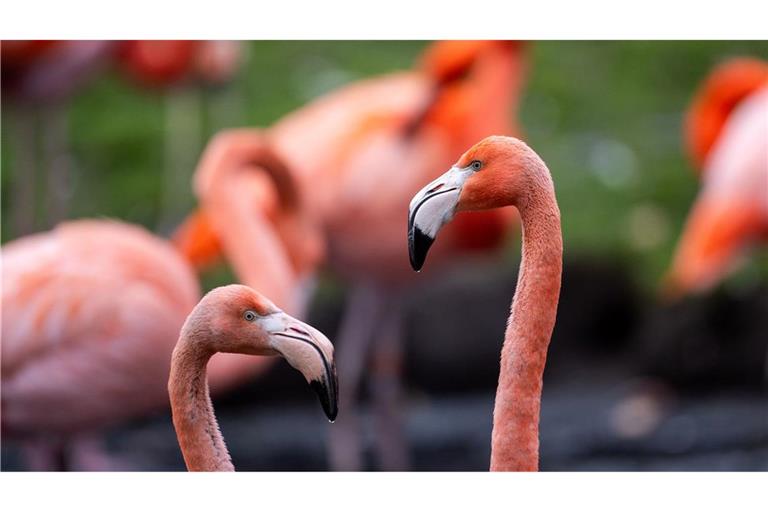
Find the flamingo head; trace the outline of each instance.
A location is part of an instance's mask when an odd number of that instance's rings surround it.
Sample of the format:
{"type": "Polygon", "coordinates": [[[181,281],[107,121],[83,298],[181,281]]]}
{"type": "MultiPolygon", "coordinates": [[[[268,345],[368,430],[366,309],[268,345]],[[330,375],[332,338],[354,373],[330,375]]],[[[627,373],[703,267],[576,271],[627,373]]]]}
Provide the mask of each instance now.
{"type": "Polygon", "coordinates": [[[684,133],[688,153],[698,169],[702,168],[729,116],[738,105],[748,96],[768,83],[768,62],[753,57],[739,57],[730,59],[720,64],[711,72],[697,92],[686,114],[684,133]]]}
{"type": "Polygon", "coordinates": [[[418,271],[422,268],[428,251],[441,228],[453,218],[456,212],[484,210],[518,204],[525,182],[530,179],[530,160],[539,158],[524,142],[512,137],[492,136],[484,139],[465,152],[449,170],[419,191],[411,200],[408,221],[408,238],[410,259],[413,269],[418,271]]]}
{"type": "Polygon", "coordinates": [[[240,285],[230,285],[211,290],[193,310],[182,330],[182,336],[188,339],[204,340],[210,353],[221,352],[240,353],[254,355],[278,355],[284,357],[292,367],[300,371],[318,396],[324,411],[330,421],[335,420],[338,410],[338,388],[333,345],[319,330],[286,314],[265,297],[248,287],[240,285]]]}

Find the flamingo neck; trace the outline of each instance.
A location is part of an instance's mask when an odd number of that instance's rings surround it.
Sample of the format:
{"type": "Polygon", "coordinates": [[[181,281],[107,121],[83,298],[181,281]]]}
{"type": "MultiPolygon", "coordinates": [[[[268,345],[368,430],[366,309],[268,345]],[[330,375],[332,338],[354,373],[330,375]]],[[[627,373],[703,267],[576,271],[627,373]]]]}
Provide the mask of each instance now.
{"type": "Polygon", "coordinates": [[[183,339],[178,344],[173,353],[169,383],[169,391],[173,421],[180,447],[187,467],[189,471],[235,471],[215,417],[210,397],[206,373],[206,365],[212,354],[204,348],[202,343],[196,343],[183,339]]]}
{"type": "Polygon", "coordinates": [[[491,471],[538,471],[539,424],[542,381],[547,351],[555,321],[561,281],[562,259],[562,237],[559,211],[549,173],[544,166],[546,180],[534,180],[536,185],[518,206],[521,216],[523,232],[522,257],[519,276],[501,354],[499,382],[496,397],[493,421],[491,464],[491,471]]]}
{"type": "Polygon", "coordinates": [[[296,289],[297,273],[293,267],[288,249],[275,222],[263,208],[254,206],[263,202],[263,188],[256,179],[256,174],[241,173],[223,177],[211,187],[203,201],[206,211],[210,213],[210,221],[220,238],[222,248],[227,260],[242,283],[249,285],[269,297],[282,309],[294,315],[300,310],[298,298],[292,291],[296,289]]]}
{"type": "Polygon", "coordinates": [[[514,123],[518,117],[517,112],[526,73],[526,62],[523,50],[517,50],[512,54],[502,48],[495,48],[492,53],[477,66],[475,83],[478,100],[475,105],[473,118],[479,123],[480,139],[489,133],[501,133],[508,134],[511,127],[512,134],[517,135],[520,131],[516,124],[510,127],[510,120],[514,123]]]}

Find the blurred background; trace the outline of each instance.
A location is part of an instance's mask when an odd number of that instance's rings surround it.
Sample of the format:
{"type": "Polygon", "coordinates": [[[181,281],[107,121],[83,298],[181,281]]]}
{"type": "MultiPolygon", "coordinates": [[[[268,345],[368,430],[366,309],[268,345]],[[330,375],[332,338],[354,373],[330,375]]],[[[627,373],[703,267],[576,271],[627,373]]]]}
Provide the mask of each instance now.
{"type": "MultiPolygon", "coordinates": [[[[543,384],[541,443],[541,470],[768,470],[768,255],[764,248],[751,251],[740,266],[709,291],[675,300],[661,298],[662,283],[700,184],[683,142],[684,114],[699,86],[714,66],[732,56],[767,56],[766,42],[682,41],[546,41],[527,44],[528,69],[517,118],[524,140],[541,155],[553,174],[561,210],[565,252],[561,300],[543,384]]],[[[142,225],[156,233],[168,237],[196,205],[190,179],[206,143],[221,129],[242,126],[266,127],[313,99],[353,81],[412,67],[429,43],[422,41],[260,41],[240,43],[227,69],[201,69],[195,77],[177,80],[171,71],[142,74],[127,56],[119,65],[97,58],[77,73],[77,83],[48,93],[11,82],[13,68],[3,62],[2,133],[2,242],[51,228],[61,219],[111,217],[142,225]]],[[[515,229],[500,258],[468,258],[450,266],[450,271],[403,295],[403,424],[409,470],[486,470],[489,461],[491,416],[500,348],[519,266],[519,232],[515,229]]],[[[281,360],[261,375],[214,400],[216,414],[238,470],[330,470],[326,446],[330,428],[300,376],[281,360]]],[[[180,470],[184,467],[168,412],[160,411],[108,430],[105,447],[130,470],[180,470]]],[[[306,320],[335,340],[349,289],[333,271],[322,267],[306,320]]],[[[371,426],[370,387],[364,384],[360,395],[363,469],[379,469],[376,432],[371,426]]],[[[203,291],[238,280],[225,262],[201,274],[203,291]]],[[[24,470],[25,464],[13,439],[2,439],[2,470],[24,470]]],[[[92,55],[114,51],[93,46],[92,55]]]]}

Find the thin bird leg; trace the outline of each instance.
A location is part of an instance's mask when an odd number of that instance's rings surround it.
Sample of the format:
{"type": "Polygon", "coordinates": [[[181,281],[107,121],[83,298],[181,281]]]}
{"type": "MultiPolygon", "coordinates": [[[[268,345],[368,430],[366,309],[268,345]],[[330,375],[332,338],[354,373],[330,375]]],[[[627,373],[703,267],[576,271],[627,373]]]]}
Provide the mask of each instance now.
{"type": "Polygon", "coordinates": [[[164,95],[164,118],[163,153],[164,157],[162,183],[161,210],[158,231],[164,232],[177,225],[184,214],[192,209],[194,201],[189,191],[196,160],[202,149],[203,139],[201,121],[201,93],[191,88],[177,89],[172,87],[164,95]]]}
{"type": "Polygon", "coordinates": [[[397,293],[388,293],[382,290],[386,307],[374,340],[371,368],[369,375],[373,405],[373,421],[380,468],[385,471],[405,471],[409,469],[409,453],[405,433],[402,405],[403,330],[403,314],[401,296],[397,293]]]}
{"type": "Polygon", "coordinates": [[[71,439],[68,445],[69,451],[69,459],[71,466],[70,470],[81,471],[128,471],[136,468],[126,459],[121,458],[108,453],[105,445],[104,438],[91,434],[89,435],[79,435],[71,439]]]}
{"type": "Polygon", "coordinates": [[[73,191],[72,158],[69,140],[69,127],[68,104],[58,104],[42,109],[41,118],[42,141],[46,160],[47,175],[47,186],[46,217],[45,228],[49,230],[67,217],[73,191]]]}
{"type": "Polygon", "coordinates": [[[66,446],[63,441],[56,439],[47,439],[40,438],[33,440],[27,440],[21,443],[21,453],[28,471],[66,471],[70,469],[66,446]]]}
{"type": "Polygon", "coordinates": [[[351,288],[337,339],[337,354],[336,358],[339,386],[339,414],[335,425],[330,430],[328,449],[330,468],[339,471],[360,471],[363,465],[363,450],[357,396],[363,370],[369,354],[373,331],[382,312],[382,296],[369,284],[356,284],[351,288]]]}
{"type": "Polygon", "coordinates": [[[9,135],[11,139],[12,154],[10,191],[11,213],[11,229],[12,237],[19,237],[35,231],[37,172],[37,113],[34,106],[13,104],[8,107],[10,118],[8,123],[9,135]]]}

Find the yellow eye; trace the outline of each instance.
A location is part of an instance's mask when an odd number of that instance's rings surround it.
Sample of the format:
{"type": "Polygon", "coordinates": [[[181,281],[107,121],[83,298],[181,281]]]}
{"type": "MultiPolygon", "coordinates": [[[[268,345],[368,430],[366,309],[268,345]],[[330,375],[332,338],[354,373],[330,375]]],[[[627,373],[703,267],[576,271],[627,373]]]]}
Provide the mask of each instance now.
{"type": "Polygon", "coordinates": [[[243,315],[243,317],[246,321],[253,322],[257,317],[256,313],[250,310],[246,310],[243,315]]]}

